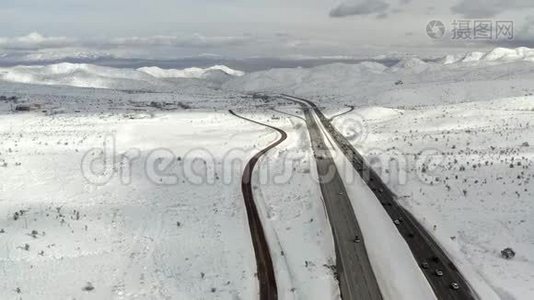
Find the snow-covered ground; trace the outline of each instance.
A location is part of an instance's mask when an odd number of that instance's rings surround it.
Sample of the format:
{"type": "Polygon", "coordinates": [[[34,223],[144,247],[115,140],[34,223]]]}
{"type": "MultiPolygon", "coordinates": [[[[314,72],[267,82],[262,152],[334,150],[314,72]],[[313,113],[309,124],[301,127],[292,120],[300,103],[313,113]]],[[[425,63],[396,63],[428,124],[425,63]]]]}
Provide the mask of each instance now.
{"type": "Polygon", "coordinates": [[[364,63],[356,65],[329,65],[308,69],[281,69],[249,74],[226,83],[226,88],[249,91],[256,90],[285,92],[313,99],[331,116],[347,110],[346,106],[355,106],[356,110],[336,119],[333,124],[352,141],[375,167],[398,195],[402,204],[418,218],[452,257],[479,293],[489,300],[495,294],[502,299],[530,299],[534,297],[534,236],[532,218],[534,214],[533,191],[533,135],[531,127],[534,119],[534,77],[533,50],[524,48],[512,49],[499,48],[487,53],[477,52],[459,56],[449,56],[434,62],[425,62],[417,58],[406,59],[391,67],[373,63],[364,63]],[[506,260],[501,255],[501,251],[510,246],[517,254],[512,260],[506,260]]]}
{"type": "Polygon", "coordinates": [[[319,299],[338,298],[339,292],[332,268],[335,258],[331,235],[321,202],[319,188],[309,175],[315,168],[310,157],[306,127],[298,120],[288,120],[251,97],[202,89],[190,90],[187,95],[177,93],[155,93],[9,84],[3,83],[1,94],[6,96],[0,101],[0,194],[1,286],[5,298],[87,298],[246,299],[254,298],[258,289],[253,251],[241,191],[241,177],[244,165],[250,157],[276,139],[275,131],[236,118],[227,112],[230,107],[249,117],[272,124],[292,133],[287,141],[260,161],[253,183],[273,252],[281,296],[285,299],[319,299]],[[13,112],[18,106],[31,110],[13,112]],[[114,163],[107,169],[106,158],[114,163]],[[103,144],[109,137],[113,143],[103,144]],[[287,153],[288,159],[278,159],[287,153]]]}
{"type": "Polygon", "coordinates": [[[378,108],[364,108],[340,117],[335,123],[341,131],[346,129],[344,125],[351,117],[362,118],[366,121],[367,139],[355,143],[371,162],[377,157],[381,164],[376,164],[376,168],[400,197],[401,203],[412,212],[446,249],[472,282],[476,279],[475,286],[488,285],[503,299],[529,299],[534,297],[534,219],[534,197],[534,154],[532,143],[534,136],[531,123],[534,118],[534,96],[450,105],[444,105],[407,110],[378,108]],[[517,256],[511,260],[502,259],[500,251],[508,247],[513,248],[517,256]],[[399,177],[397,170],[400,164],[402,170],[399,177]]]}
{"type": "Polygon", "coordinates": [[[342,178],[351,202],[356,217],[361,228],[369,258],[383,296],[386,299],[427,300],[436,299],[431,287],[412,254],[408,245],[404,240],[377,198],[357,172],[338,146],[334,143],[332,138],[321,123],[319,117],[315,115],[315,119],[322,132],[324,139],[329,141],[328,146],[337,168],[342,171],[342,178]]]}
{"type": "Polygon", "coordinates": [[[377,155],[389,170],[382,174],[402,202],[438,240],[481,295],[497,294],[501,299],[533,299],[534,293],[533,153],[534,77],[533,50],[521,48],[445,57],[432,63],[412,56],[390,67],[376,63],[334,64],[311,68],[279,69],[246,74],[221,66],[204,69],[166,70],[158,68],[122,69],[80,64],[61,64],[33,67],[20,66],[0,69],[0,224],[0,287],[4,299],[106,298],[251,299],[257,294],[255,263],[239,181],[245,161],[277,138],[273,130],[232,117],[227,109],[286,130],[289,139],[260,160],[254,181],[255,195],[268,234],[282,299],[337,299],[339,294],[333,270],[335,258],[331,234],[322,205],[306,128],[302,121],[270,110],[271,106],[298,115],[298,108],[283,101],[267,102],[246,92],[291,93],[315,100],[329,116],[356,106],[355,110],[334,120],[334,125],[347,135],[371,162],[377,155]],[[511,261],[501,258],[500,250],[511,246],[517,253],[511,261]],[[111,179],[87,176],[90,170],[115,174],[111,179]],[[391,157],[406,171],[405,180],[388,162],[391,157]],[[115,151],[100,151],[106,139],[113,137],[115,151]],[[106,170],[105,157],[116,162],[106,170]]]}

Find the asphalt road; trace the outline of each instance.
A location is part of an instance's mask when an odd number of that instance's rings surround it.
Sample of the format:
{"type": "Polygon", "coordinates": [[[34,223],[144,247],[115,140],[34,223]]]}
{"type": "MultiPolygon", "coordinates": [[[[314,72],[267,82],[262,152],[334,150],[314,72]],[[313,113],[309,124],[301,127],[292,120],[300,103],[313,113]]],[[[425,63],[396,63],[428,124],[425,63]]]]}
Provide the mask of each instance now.
{"type": "Polygon", "coordinates": [[[363,237],[351,203],[345,189],[344,183],[331,156],[320,129],[309,108],[305,108],[304,113],[316,161],[322,195],[333,234],[336,252],[336,269],[342,298],[347,300],[360,299],[382,299],[382,295],[368,257],[363,237]]]}
{"type": "Polygon", "coordinates": [[[411,214],[398,204],[396,195],[392,192],[376,173],[365,161],[361,155],[342,134],[337,131],[316,105],[312,101],[287,95],[281,95],[286,99],[294,101],[312,109],[335,142],[373,192],[384,208],[409,246],[416,260],[438,299],[454,300],[479,298],[471,288],[466,280],[446,254],[432,237],[424,228],[411,214]]]}
{"type": "Polygon", "coordinates": [[[242,177],[241,184],[242,192],[246,208],[248,221],[257,265],[257,275],[259,283],[261,300],[274,300],[278,299],[276,279],[274,269],[269,247],[253,195],[251,180],[254,168],[260,158],[269,151],[287,139],[287,133],[282,130],[275,127],[252,120],[238,115],[231,110],[228,111],[233,115],[242,119],[274,130],[280,133],[280,138],[259,152],[250,159],[245,168],[242,177]]]}

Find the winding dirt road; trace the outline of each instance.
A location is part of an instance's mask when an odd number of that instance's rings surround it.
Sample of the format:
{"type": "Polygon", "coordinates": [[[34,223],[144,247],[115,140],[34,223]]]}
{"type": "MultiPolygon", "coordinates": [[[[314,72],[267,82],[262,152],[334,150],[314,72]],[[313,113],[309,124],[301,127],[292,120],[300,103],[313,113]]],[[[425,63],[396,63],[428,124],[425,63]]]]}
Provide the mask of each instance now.
{"type": "Polygon", "coordinates": [[[339,113],[329,118],[330,123],[331,122],[335,119],[351,112],[354,111],[355,107],[356,106],[348,106],[349,108],[349,110],[339,113]]]}
{"type": "Polygon", "coordinates": [[[284,131],[275,127],[252,120],[236,114],[233,110],[229,110],[229,113],[239,118],[274,130],[280,133],[280,138],[259,152],[250,159],[245,168],[242,177],[241,184],[242,192],[246,208],[248,221],[257,265],[257,273],[260,289],[260,300],[274,300],[278,299],[276,279],[271,255],[269,247],[262,224],[261,220],[253,195],[251,180],[254,168],[260,158],[270,150],[277,146],[287,139],[287,133],[284,131]]]}

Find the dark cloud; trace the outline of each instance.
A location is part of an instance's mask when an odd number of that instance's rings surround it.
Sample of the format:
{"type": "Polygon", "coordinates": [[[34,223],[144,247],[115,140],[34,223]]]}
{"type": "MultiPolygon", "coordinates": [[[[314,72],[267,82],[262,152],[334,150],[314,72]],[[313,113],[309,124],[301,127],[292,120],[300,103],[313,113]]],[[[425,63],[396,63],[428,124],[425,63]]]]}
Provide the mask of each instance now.
{"type": "Polygon", "coordinates": [[[509,41],[504,41],[508,46],[519,47],[523,46],[524,47],[534,47],[534,17],[530,16],[522,22],[522,26],[515,28],[514,33],[514,39],[509,41]]]}
{"type": "Polygon", "coordinates": [[[388,18],[388,14],[384,12],[379,14],[375,17],[378,19],[384,19],[388,18]]]}
{"type": "Polygon", "coordinates": [[[389,4],[380,0],[349,0],[351,1],[346,1],[340,4],[336,7],[330,11],[330,17],[345,17],[355,15],[367,15],[377,13],[384,13],[389,8],[389,4]]]}
{"type": "Polygon", "coordinates": [[[459,14],[466,18],[484,18],[493,17],[497,15],[506,11],[513,10],[519,10],[523,9],[534,8],[534,1],[530,0],[462,0],[455,5],[451,7],[451,11],[455,13],[459,14]]]}
{"type": "Polygon", "coordinates": [[[497,3],[499,1],[487,0],[461,0],[463,1],[451,7],[451,11],[455,13],[460,14],[467,18],[476,18],[493,17],[502,10],[497,3]],[[488,3],[492,1],[494,3],[488,3]]]}

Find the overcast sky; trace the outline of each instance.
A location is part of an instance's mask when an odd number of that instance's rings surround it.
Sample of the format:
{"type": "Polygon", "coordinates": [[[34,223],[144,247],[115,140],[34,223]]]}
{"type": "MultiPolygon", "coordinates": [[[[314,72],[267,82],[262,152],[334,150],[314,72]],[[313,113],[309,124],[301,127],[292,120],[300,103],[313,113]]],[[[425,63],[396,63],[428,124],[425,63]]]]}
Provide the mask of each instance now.
{"type": "Polygon", "coordinates": [[[203,54],[233,56],[342,55],[357,55],[371,51],[392,51],[396,49],[412,49],[417,50],[435,47],[491,47],[497,45],[531,45],[534,35],[534,9],[534,0],[457,0],[447,1],[423,0],[207,0],[0,0],[0,51],[6,53],[45,54],[84,51],[117,55],[136,55],[166,57],[177,57],[203,54]],[[440,20],[449,28],[454,19],[488,19],[493,21],[514,20],[514,41],[453,41],[447,36],[440,40],[433,40],[426,35],[426,26],[430,20],[440,20]]]}

